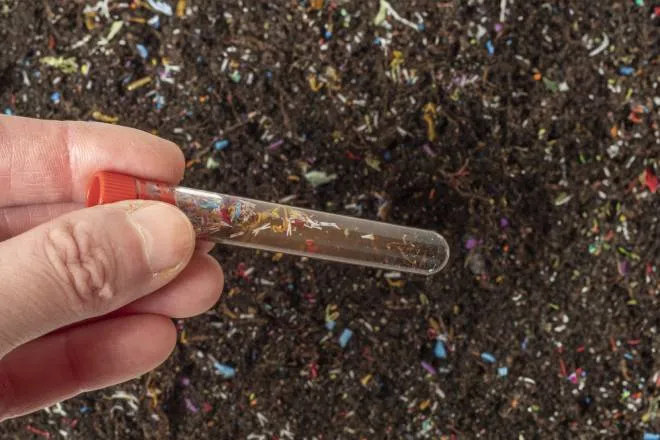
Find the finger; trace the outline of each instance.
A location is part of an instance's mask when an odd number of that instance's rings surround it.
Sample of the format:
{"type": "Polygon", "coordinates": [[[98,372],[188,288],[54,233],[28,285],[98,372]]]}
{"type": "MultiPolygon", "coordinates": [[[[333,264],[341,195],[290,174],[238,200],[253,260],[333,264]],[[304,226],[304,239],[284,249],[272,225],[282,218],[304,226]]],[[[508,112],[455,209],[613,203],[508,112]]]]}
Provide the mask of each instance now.
{"type": "Polygon", "coordinates": [[[176,344],[176,329],[170,320],[161,316],[149,315],[136,315],[101,321],[43,337],[18,348],[0,360],[0,421],[31,412],[84,392],[98,389],[130,380],[153,369],[166,360],[176,344]]]}
{"type": "Polygon", "coordinates": [[[83,208],[84,204],[72,203],[56,203],[54,204],[46,204],[32,205],[16,207],[0,208],[0,242],[17,235],[41,224],[47,222],[67,213],[83,208]]]}
{"type": "Polygon", "coordinates": [[[160,202],[128,201],[107,205],[103,205],[71,213],[8,240],[0,244],[0,341],[0,358],[15,347],[64,326],[111,312],[155,291],[174,279],[184,268],[193,255],[195,239],[192,225],[181,211],[170,205],[160,202]]]}
{"type": "Polygon", "coordinates": [[[92,174],[100,170],[114,171],[150,179],[176,183],[183,177],[184,165],[183,154],[175,144],[144,132],[129,128],[100,123],[47,121],[16,117],[0,116],[0,189],[0,207],[43,203],[84,202],[87,183],[92,174]]]}
{"type": "Polygon", "coordinates": [[[201,240],[197,240],[196,247],[196,251],[198,252],[205,253],[207,254],[211,252],[215,246],[215,243],[209,241],[201,240]]]}
{"type": "MultiPolygon", "coordinates": [[[[0,241],[3,241],[67,213],[84,208],[85,204],[75,203],[58,203],[54,204],[43,204],[4,208],[0,208],[0,241]]],[[[196,251],[204,253],[208,253],[212,251],[215,246],[215,243],[203,240],[197,240],[196,245],[196,251]]]]}
{"type": "Polygon", "coordinates": [[[158,291],[124,307],[121,312],[129,314],[155,314],[177,318],[187,318],[201,314],[208,310],[215,305],[221,296],[224,280],[222,269],[217,261],[211,256],[198,254],[193,257],[184,271],[172,282],[158,291]]]}

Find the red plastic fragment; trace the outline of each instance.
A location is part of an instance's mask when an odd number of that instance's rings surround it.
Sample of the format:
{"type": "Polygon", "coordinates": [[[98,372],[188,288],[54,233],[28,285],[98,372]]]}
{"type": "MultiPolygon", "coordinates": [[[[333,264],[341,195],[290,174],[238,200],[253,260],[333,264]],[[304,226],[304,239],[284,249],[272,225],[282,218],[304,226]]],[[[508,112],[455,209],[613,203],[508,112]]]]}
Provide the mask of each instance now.
{"type": "Polygon", "coordinates": [[[658,179],[656,175],[652,169],[651,168],[647,168],[645,172],[645,184],[652,193],[656,193],[658,184],[658,179]]]}

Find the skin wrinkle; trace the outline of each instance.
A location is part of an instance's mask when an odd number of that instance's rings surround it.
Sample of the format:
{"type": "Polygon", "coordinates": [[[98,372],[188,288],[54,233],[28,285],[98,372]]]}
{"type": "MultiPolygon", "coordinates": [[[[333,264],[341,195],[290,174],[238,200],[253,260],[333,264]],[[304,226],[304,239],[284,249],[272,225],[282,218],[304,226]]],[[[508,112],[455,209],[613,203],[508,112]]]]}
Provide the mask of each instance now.
{"type": "Polygon", "coordinates": [[[54,201],[67,198],[71,192],[69,161],[68,143],[73,142],[69,139],[68,124],[50,122],[46,124],[42,130],[36,130],[36,124],[18,117],[5,118],[0,116],[0,150],[4,156],[0,166],[5,164],[5,168],[2,172],[8,190],[2,192],[2,204],[8,207],[19,206],[25,203],[24,199],[30,199],[41,198],[54,201]],[[62,145],[67,148],[55,148],[60,152],[59,156],[51,157],[49,161],[44,161],[43,157],[49,157],[48,152],[58,145],[62,145]],[[22,131],[30,134],[24,137],[16,136],[22,131]]]}
{"type": "MultiPolygon", "coordinates": [[[[6,131],[8,131],[5,127],[5,123],[6,119],[0,118],[0,152],[7,150],[9,151],[9,156],[6,161],[0,161],[0,171],[2,170],[1,166],[3,162],[7,164],[7,173],[4,177],[7,181],[6,185],[4,185],[7,189],[8,194],[12,194],[13,189],[12,182],[12,173],[11,168],[14,161],[14,150],[15,146],[11,145],[7,146],[3,144],[2,140],[8,138],[5,134],[6,131]]],[[[2,172],[0,172],[0,182],[2,182],[3,178],[2,172]]]]}
{"type": "MultiPolygon", "coordinates": [[[[9,150],[10,151],[8,167],[8,192],[10,195],[13,194],[13,188],[12,169],[12,165],[14,162],[15,152],[14,147],[15,149],[15,145],[10,145],[9,150]]],[[[1,137],[2,133],[0,133],[1,137]]]]}
{"type": "Polygon", "coordinates": [[[30,208],[32,207],[28,207],[28,208],[26,211],[26,215],[28,224],[31,224],[33,220],[33,209],[30,208]]]}
{"type": "Polygon", "coordinates": [[[73,191],[74,186],[73,183],[74,170],[73,157],[74,156],[71,152],[73,147],[72,141],[75,137],[73,135],[73,124],[66,122],[61,125],[62,135],[62,140],[65,146],[66,163],[68,164],[68,175],[66,181],[70,182],[70,186],[68,191],[70,199],[72,201],[74,196],[73,191]]]}
{"type": "Polygon", "coordinates": [[[132,218],[131,214],[137,211],[142,208],[149,204],[140,201],[136,202],[129,203],[125,210],[127,219],[133,228],[135,230],[136,230],[142,242],[142,246],[143,256],[151,268],[151,265],[147,253],[147,249],[148,243],[146,238],[142,229],[132,218]]]}
{"type": "Polygon", "coordinates": [[[9,214],[7,210],[2,209],[2,215],[0,218],[0,240],[3,240],[3,235],[6,234],[1,231],[7,231],[11,230],[11,228],[9,218],[9,214]]]}
{"type": "Polygon", "coordinates": [[[104,254],[111,249],[99,243],[93,237],[93,228],[89,225],[82,222],[78,224],[65,223],[47,233],[46,254],[55,273],[58,277],[59,283],[63,286],[62,291],[68,291],[74,295],[71,306],[80,309],[80,315],[85,314],[89,310],[95,313],[103,307],[99,304],[112,300],[117,289],[113,285],[114,257],[104,254]]]}
{"type": "Polygon", "coordinates": [[[70,373],[71,381],[79,386],[75,390],[71,390],[71,396],[76,395],[88,391],[85,389],[80,387],[80,385],[84,384],[84,376],[80,370],[81,362],[77,361],[75,353],[76,353],[75,347],[71,342],[71,333],[64,332],[60,337],[62,337],[64,349],[63,350],[67,364],[66,370],[70,373]]]}
{"type": "Polygon", "coordinates": [[[0,208],[0,242],[7,239],[24,232],[38,225],[65,214],[83,208],[84,205],[77,203],[44,203],[46,204],[30,205],[4,208],[0,208]]]}
{"type": "Polygon", "coordinates": [[[182,268],[183,264],[184,263],[179,263],[173,267],[159,272],[155,272],[152,274],[153,278],[157,278],[162,276],[167,277],[171,277],[171,275],[177,272],[182,268]]]}
{"type": "MultiPolygon", "coordinates": [[[[151,202],[148,202],[140,200],[129,200],[125,209],[127,213],[127,214],[131,214],[148,205],[151,202]]],[[[144,242],[146,243],[146,241],[144,235],[142,235],[142,231],[138,228],[137,228],[144,242]]],[[[134,226],[136,226],[135,223],[134,226]]],[[[130,220],[130,215],[129,218],[130,220]]]]}

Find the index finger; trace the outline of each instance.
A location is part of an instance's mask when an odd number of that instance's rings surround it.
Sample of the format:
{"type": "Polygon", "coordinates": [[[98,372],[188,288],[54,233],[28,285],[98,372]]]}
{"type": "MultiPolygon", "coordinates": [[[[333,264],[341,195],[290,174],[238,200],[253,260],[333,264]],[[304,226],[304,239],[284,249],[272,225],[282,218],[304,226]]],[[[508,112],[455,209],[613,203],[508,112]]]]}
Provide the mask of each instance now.
{"type": "Polygon", "coordinates": [[[184,170],[184,157],[179,148],[173,143],[142,131],[130,128],[94,122],[76,122],[48,121],[10,116],[0,116],[0,189],[0,208],[15,206],[46,203],[84,202],[87,183],[92,174],[100,170],[109,170],[174,184],[181,180],[184,170]]]}

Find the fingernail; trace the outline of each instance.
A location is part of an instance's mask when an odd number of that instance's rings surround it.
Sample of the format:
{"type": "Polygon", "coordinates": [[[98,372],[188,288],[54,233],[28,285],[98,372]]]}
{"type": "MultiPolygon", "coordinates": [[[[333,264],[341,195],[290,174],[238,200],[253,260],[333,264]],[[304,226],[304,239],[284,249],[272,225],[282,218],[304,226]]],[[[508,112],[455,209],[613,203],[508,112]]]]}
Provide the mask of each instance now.
{"type": "Polygon", "coordinates": [[[130,216],[139,230],[143,238],[146,253],[152,272],[157,273],[175,268],[189,259],[195,246],[194,232],[189,221],[182,212],[173,206],[163,203],[153,202],[130,212],[130,216]]]}

